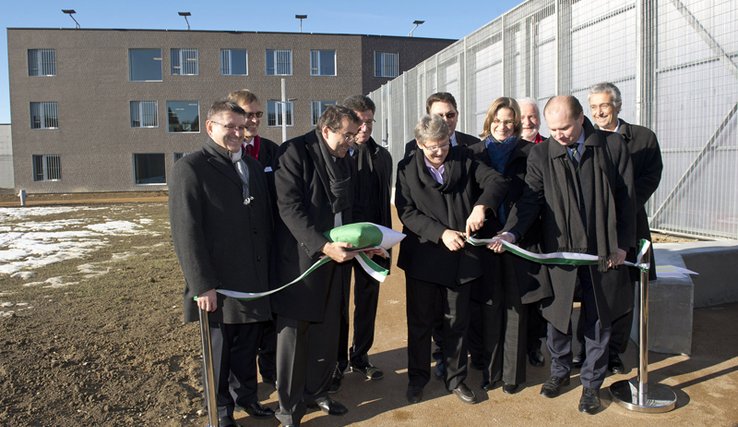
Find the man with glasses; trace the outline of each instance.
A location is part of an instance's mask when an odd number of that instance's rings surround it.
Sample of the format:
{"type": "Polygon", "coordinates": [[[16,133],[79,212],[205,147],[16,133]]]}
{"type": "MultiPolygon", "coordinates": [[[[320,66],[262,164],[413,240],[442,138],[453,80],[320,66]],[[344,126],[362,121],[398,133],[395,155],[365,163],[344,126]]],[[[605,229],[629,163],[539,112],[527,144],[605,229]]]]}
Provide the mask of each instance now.
{"type": "MultiPolygon", "coordinates": [[[[344,100],[343,105],[353,111],[362,120],[351,154],[355,167],[354,222],[370,222],[391,228],[390,194],[392,169],[392,159],[388,151],[377,143],[371,136],[374,122],[375,105],[371,99],[363,95],[355,95],[344,100]]],[[[368,352],[373,344],[379,293],[379,283],[354,263],[354,315],[353,342],[348,352],[349,318],[348,314],[350,286],[348,283],[342,303],[342,320],[339,344],[338,364],[330,390],[333,394],[339,390],[344,371],[349,367],[354,372],[361,373],[367,380],[379,380],[383,378],[383,372],[369,362],[368,352]]],[[[375,259],[382,267],[389,268],[389,259],[375,259]]]]}
{"type": "Polygon", "coordinates": [[[283,425],[299,425],[307,407],[321,410],[331,415],[343,415],[349,410],[343,405],[327,396],[328,390],[336,365],[340,324],[341,299],[350,275],[350,261],[354,256],[354,252],[347,251],[348,243],[330,242],[324,234],[331,229],[352,222],[353,200],[353,163],[347,155],[359,130],[360,120],[353,111],[345,107],[331,105],[321,115],[315,129],[282,144],[275,178],[278,211],[282,220],[276,226],[276,284],[291,282],[324,255],[333,260],[320,267],[294,285],[274,294],[272,308],[277,316],[277,390],[280,406],[276,416],[283,425]]]}
{"type": "Polygon", "coordinates": [[[236,426],[233,415],[235,405],[242,407],[250,415],[257,418],[272,417],[275,411],[258,404],[256,360],[259,339],[264,324],[272,318],[269,297],[248,301],[243,301],[216,294],[216,288],[244,292],[263,292],[269,289],[269,256],[273,232],[272,213],[266,178],[258,162],[243,154],[242,143],[246,125],[245,112],[237,104],[227,101],[218,101],[212,105],[207,114],[206,129],[209,137],[201,151],[190,154],[175,163],[169,187],[169,210],[173,243],[185,280],[184,305],[186,321],[198,321],[198,309],[208,311],[211,339],[219,426],[236,426]]]}
{"type": "MultiPolygon", "coordinates": [[[[279,147],[276,143],[266,138],[262,138],[258,133],[263,114],[263,110],[257,96],[246,88],[229,93],[227,99],[238,104],[246,113],[246,121],[243,144],[244,152],[249,156],[259,161],[266,175],[275,216],[277,215],[276,204],[276,195],[274,185],[274,169],[276,169],[277,155],[279,147]]],[[[273,322],[269,322],[265,325],[259,346],[258,365],[260,373],[264,382],[274,387],[276,383],[276,367],[275,363],[276,341],[276,334],[273,322]]]]}
{"type": "MultiPolygon", "coordinates": [[[[450,131],[450,142],[451,146],[469,146],[481,141],[477,137],[457,131],[456,128],[459,118],[459,114],[456,101],[453,95],[447,92],[438,92],[429,96],[426,101],[426,113],[430,115],[437,115],[441,117],[447,125],[450,131]]],[[[407,157],[415,152],[417,148],[417,141],[414,139],[406,143],[404,157],[407,157]]]]}

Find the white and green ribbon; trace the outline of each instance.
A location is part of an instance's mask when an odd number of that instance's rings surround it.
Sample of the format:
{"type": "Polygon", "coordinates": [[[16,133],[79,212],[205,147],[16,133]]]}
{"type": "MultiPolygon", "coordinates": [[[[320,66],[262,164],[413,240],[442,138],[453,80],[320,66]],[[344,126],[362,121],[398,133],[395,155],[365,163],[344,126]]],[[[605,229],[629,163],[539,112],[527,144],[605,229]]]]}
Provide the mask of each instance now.
{"type": "MultiPolygon", "coordinates": [[[[371,250],[382,249],[388,257],[387,250],[401,241],[405,236],[404,234],[383,226],[366,222],[349,224],[335,228],[325,233],[331,241],[349,243],[354,247],[361,248],[354,250],[357,256],[355,258],[361,267],[373,278],[379,282],[384,282],[389,271],[372,260],[365,252],[371,250]]],[[[333,259],[323,256],[295,279],[275,289],[264,292],[242,292],[224,289],[216,289],[216,292],[227,297],[246,301],[258,299],[278,292],[301,281],[320,267],[333,259]]]]}
{"type": "MultiPolygon", "coordinates": [[[[568,265],[573,266],[596,265],[599,263],[598,256],[589,254],[566,252],[557,252],[541,254],[528,251],[502,239],[488,238],[490,239],[479,239],[471,237],[466,241],[473,246],[483,246],[498,240],[502,243],[506,250],[517,256],[536,263],[548,265],[568,265]]],[[[635,262],[625,261],[624,265],[637,268],[644,271],[649,270],[649,265],[643,262],[643,258],[650,246],[650,241],[643,239],[640,242],[640,247],[635,262]]]]}

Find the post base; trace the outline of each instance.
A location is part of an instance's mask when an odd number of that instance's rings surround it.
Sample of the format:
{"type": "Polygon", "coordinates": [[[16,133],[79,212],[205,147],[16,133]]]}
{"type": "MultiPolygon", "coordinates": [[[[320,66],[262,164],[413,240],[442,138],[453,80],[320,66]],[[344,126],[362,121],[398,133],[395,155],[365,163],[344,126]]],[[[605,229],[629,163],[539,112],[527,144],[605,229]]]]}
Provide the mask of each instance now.
{"type": "Polygon", "coordinates": [[[639,385],[637,377],[630,380],[617,381],[610,386],[610,392],[614,401],[628,409],[633,411],[649,413],[660,413],[667,412],[675,408],[677,398],[676,395],[669,386],[661,384],[647,384],[647,392],[643,404],[639,403],[639,385]]]}

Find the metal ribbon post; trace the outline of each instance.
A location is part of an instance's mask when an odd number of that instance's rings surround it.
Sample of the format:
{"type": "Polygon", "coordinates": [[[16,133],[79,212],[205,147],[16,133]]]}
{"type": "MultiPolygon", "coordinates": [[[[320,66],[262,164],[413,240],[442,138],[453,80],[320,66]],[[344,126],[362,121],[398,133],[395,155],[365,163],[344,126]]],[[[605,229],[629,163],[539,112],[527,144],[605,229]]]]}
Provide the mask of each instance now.
{"type": "Polygon", "coordinates": [[[650,252],[646,252],[643,258],[640,270],[640,311],[639,334],[639,365],[638,376],[630,380],[617,381],[610,386],[610,391],[615,401],[627,409],[640,412],[657,413],[667,412],[675,408],[676,400],[676,395],[669,386],[661,384],[649,384],[648,377],[648,327],[649,305],[648,296],[650,252]]]}
{"type": "Polygon", "coordinates": [[[211,339],[209,329],[209,320],[207,310],[199,309],[200,328],[202,349],[203,363],[204,390],[206,399],[208,423],[206,427],[219,427],[218,413],[216,397],[214,372],[211,339]]]}

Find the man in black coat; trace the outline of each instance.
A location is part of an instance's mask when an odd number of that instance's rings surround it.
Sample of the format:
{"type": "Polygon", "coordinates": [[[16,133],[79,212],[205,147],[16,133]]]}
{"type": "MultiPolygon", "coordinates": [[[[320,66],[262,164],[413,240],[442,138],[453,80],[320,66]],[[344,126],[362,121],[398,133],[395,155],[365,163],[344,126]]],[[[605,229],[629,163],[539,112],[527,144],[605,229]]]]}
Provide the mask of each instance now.
{"type": "MultiPolygon", "coordinates": [[[[513,243],[525,235],[529,228],[540,216],[542,223],[542,252],[579,252],[598,256],[597,266],[548,266],[554,298],[543,304],[543,315],[549,321],[547,345],[552,358],[550,379],[543,384],[540,394],[550,398],[558,396],[562,386],[568,385],[572,364],[571,341],[571,312],[575,292],[580,291],[582,303],[581,309],[587,357],[580,374],[583,390],[579,405],[580,412],[595,413],[601,408],[599,391],[606,374],[611,321],[626,313],[633,297],[628,286],[629,272],[624,268],[616,268],[624,262],[627,252],[635,246],[635,217],[631,162],[627,147],[619,135],[595,130],[585,118],[579,101],[574,96],[559,96],[549,100],[543,112],[552,135],[547,140],[533,147],[529,156],[525,192],[509,216],[500,238],[513,243]]],[[[491,244],[492,249],[502,252],[502,243],[491,244]]]]}
{"type": "MultiPolygon", "coordinates": [[[[264,112],[257,96],[252,92],[246,89],[242,89],[230,93],[227,97],[229,101],[237,103],[246,113],[246,126],[244,134],[243,149],[247,155],[259,161],[266,175],[275,216],[277,216],[276,201],[276,192],[274,186],[274,172],[276,165],[279,146],[274,142],[266,138],[262,138],[258,133],[261,120],[264,112]]],[[[273,320],[265,324],[259,348],[258,365],[263,381],[274,387],[276,383],[276,366],[275,362],[276,344],[276,333],[273,320]]]]}
{"type": "MultiPolygon", "coordinates": [[[[450,138],[452,148],[457,145],[464,146],[470,146],[481,141],[475,136],[456,131],[456,127],[459,119],[459,113],[456,100],[452,94],[447,92],[438,92],[429,96],[426,101],[426,113],[430,115],[438,115],[445,121],[451,133],[450,138]]],[[[418,142],[414,139],[406,143],[405,148],[404,156],[405,158],[416,152],[418,142]]]]}
{"type": "Polygon", "coordinates": [[[199,309],[209,312],[218,414],[221,426],[235,426],[232,416],[235,404],[241,406],[251,415],[257,417],[271,417],[275,412],[258,404],[256,373],[256,352],[264,323],[271,319],[269,297],[246,302],[216,294],[216,288],[244,292],[263,292],[268,290],[270,249],[273,230],[270,201],[266,179],[258,162],[243,155],[241,145],[245,124],[245,112],[233,102],[220,101],[213,104],[207,114],[206,129],[209,137],[201,151],[186,156],[175,163],[169,187],[170,221],[174,247],[185,278],[184,307],[186,321],[197,321],[199,309]],[[229,391],[229,375],[232,379],[229,391]]]}
{"type": "MultiPolygon", "coordinates": [[[[631,155],[635,193],[636,223],[636,241],[642,239],[651,240],[651,236],[645,204],[658,187],[661,177],[663,166],[659,145],[655,133],[644,127],[627,123],[618,117],[622,106],[621,94],[617,86],[609,82],[594,84],[590,89],[588,97],[591,114],[596,126],[602,131],[619,133],[626,143],[631,155]]],[[[613,320],[611,340],[609,346],[609,356],[608,369],[615,374],[625,373],[625,369],[618,353],[624,353],[627,347],[632,326],[633,311],[632,306],[625,315],[613,320]]],[[[649,274],[651,280],[655,280],[655,264],[652,248],[650,254],[651,266],[649,274]]],[[[632,269],[630,286],[640,279],[638,270],[632,269]]],[[[583,362],[584,354],[580,353],[575,359],[575,365],[583,362]]],[[[635,259],[635,250],[628,255],[630,259],[635,259]]],[[[580,343],[582,338],[578,336],[580,343]]]]}
{"type": "Polygon", "coordinates": [[[344,415],[347,411],[346,407],[326,395],[336,364],[339,337],[341,300],[344,288],[349,279],[350,263],[345,263],[354,257],[347,243],[329,241],[325,233],[335,227],[352,222],[353,189],[352,162],[346,155],[359,129],[360,120],[350,109],[340,106],[329,106],[319,118],[316,129],[284,143],[281,147],[278,168],[275,174],[278,207],[281,219],[276,232],[276,284],[291,282],[324,255],[336,262],[328,262],[294,285],[272,295],[272,307],[277,316],[277,389],[280,406],[276,416],[283,425],[299,425],[307,406],[320,409],[331,415],[344,415]]]}
{"type": "MultiPolygon", "coordinates": [[[[392,228],[390,204],[390,197],[392,166],[392,159],[387,149],[377,144],[371,136],[374,120],[375,105],[371,99],[363,95],[354,95],[343,101],[343,105],[353,111],[362,122],[350,155],[355,164],[355,187],[353,217],[353,222],[370,222],[392,228]]],[[[350,286],[346,290],[343,300],[341,333],[339,343],[338,366],[334,376],[330,392],[337,392],[340,387],[341,379],[346,368],[350,367],[352,371],[361,373],[368,380],[378,380],[383,378],[383,372],[371,364],[368,358],[368,352],[373,344],[376,318],[379,296],[379,283],[364,271],[358,264],[354,263],[354,290],[353,343],[348,350],[349,320],[348,314],[350,286]]],[[[377,257],[376,262],[389,269],[390,260],[377,257]]]]}

